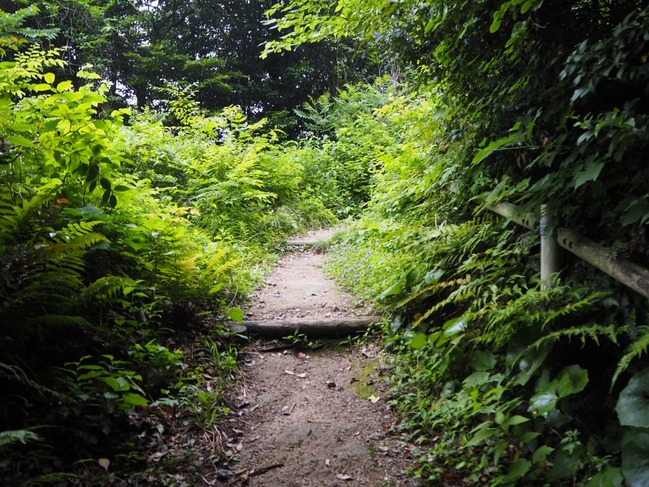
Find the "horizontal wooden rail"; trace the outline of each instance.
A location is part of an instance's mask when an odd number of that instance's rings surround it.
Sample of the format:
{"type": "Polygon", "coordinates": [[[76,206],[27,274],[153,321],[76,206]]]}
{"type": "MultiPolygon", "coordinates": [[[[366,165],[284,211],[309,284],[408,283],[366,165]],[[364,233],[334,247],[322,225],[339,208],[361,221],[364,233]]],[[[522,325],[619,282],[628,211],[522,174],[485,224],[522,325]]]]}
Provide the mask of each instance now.
{"type": "MultiPolygon", "coordinates": [[[[556,239],[560,246],[642,295],[649,298],[649,270],[627,260],[619,258],[615,252],[596,243],[584,236],[570,229],[562,228],[557,230],[556,239]]],[[[485,206],[490,210],[531,230],[536,230],[538,221],[533,214],[522,215],[520,210],[516,205],[505,202],[499,202],[485,206]]],[[[542,240],[548,236],[546,228],[540,228],[542,240]]],[[[557,265],[541,262],[542,269],[549,266],[553,268],[557,265]]],[[[549,258],[542,252],[542,260],[549,258]]],[[[554,254],[553,259],[558,260],[554,254]]]]}
{"type": "Polygon", "coordinates": [[[516,223],[531,230],[535,230],[537,227],[538,219],[533,213],[521,214],[519,208],[513,204],[505,202],[498,202],[487,205],[487,209],[515,222],[516,223]]]}
{"type": "Polygon", "coordinates": [[[645,297],[649,297],[649,270],[629,261],[618,258],[615,252],[605,248],[574,231],[569,229],[562,228],[558,230],[557,238],[560,246],[574,254],[637,292],[645,297]]]}

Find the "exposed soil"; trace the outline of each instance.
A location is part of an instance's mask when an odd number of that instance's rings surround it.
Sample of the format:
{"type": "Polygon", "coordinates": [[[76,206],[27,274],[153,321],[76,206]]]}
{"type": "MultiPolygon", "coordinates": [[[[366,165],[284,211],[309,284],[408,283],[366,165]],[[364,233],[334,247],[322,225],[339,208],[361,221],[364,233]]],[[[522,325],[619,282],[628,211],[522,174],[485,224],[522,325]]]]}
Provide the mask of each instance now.
{"type": "MultiPolygon", "coordinates": [[[[392,433],[395,419],[386,403],[384,382],[381,378],[385,358],[377,344],[317,344],[304,342],[282,350],[275,343],[257,342],[248,347],[243,379],[233,394],[238,417],[235,422],[238,433],[239,463],[231,467],[230,485],[302,487],[307,486],[411,486],[420,485],[405,473],[411,461],[409,446],[392,433]],[[323,345],[315,351],[313,345],[323,345]]],[[[316,318],[369,314],[369,304],[358,301],[336,288],[334,282],[322,274],[323,254],[299,248],[284,257],[274,273],[269,277],[267,286],[258,292],[248,309],[247,315],[254,319],[316,318]]],[[[313,241],[323,234],[308,235],[308,241],[313,241]]]]}

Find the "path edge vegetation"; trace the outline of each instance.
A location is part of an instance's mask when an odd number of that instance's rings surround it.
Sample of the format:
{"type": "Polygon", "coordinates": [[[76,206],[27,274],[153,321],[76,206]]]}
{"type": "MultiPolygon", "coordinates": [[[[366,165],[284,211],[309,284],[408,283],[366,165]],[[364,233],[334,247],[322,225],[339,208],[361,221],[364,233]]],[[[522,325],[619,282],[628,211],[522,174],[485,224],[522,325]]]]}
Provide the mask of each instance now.
{"type": "Polygon", "coordinates": [[[389,318],[380,332],[392,353],[392,405],[402,419],[398,430],[418,446],[418,466],[412,473],[428,484],[644,485],[647,481],[647,301],[580,262],[568,262],[550,291],[538,283],[538,237],[484,211],[487,204],[508,199],[531,213],[547,202],[553,218],[614,249],[627,259],[647,267],[648,175],[644,157],[648,144],[649,14],[642,2],[616,0],[609,5],[541,0],[454,2],[340,0],[333,5],[294,0],[270,9],[268,24],[285,35],[266,47],[267,54],[338,36],[385,53],[392,73],[371,85],[349,85],[298,110],[306,129],[304,138],[291,141],[263,121],[252,123],[234,106],[215,114],[203,111],[190,87],[168,85],[163,110],[109,109],[109,85],[88,68],[71,78],[59,51],[38,46],[57,33],[25,27],[34,7],[2,15],[0,105],[2,134],[0,224],[2,355],[0,374],[5,393],[0,441],[3,475],[19,485],[40,485],[80,479],[103,486],[127,474],[133,483],[193,481],[182,467],[192,458],[191,449],[172,444],[173,433],[191,424],[221,454],[198,460],[209,466],[230,459],[222,423],[229,413],[220,391],[235,372],[238,337],[228,335],[223,321],[242,318],[236,301],[253,285],[261,264],[293,230],[358,216],[334,247],[330,268],[347,287],[380,303],[389,318]]]}

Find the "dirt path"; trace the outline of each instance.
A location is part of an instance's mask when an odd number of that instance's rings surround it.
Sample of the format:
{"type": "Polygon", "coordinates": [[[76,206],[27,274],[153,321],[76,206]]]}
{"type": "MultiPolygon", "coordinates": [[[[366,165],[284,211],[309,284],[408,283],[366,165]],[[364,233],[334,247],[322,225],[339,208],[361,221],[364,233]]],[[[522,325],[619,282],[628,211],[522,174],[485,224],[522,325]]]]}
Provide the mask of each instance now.
{"type": "MultiPolygon", "coordinates": [[[[363,486],[378,487],[419,485],[416,481],[409,479],[405,472],[409,464],[409,446],[390,434],[395,421],[385,401],[382,379],[383,359],[381,350],[375,345],[324,346],[318,350],[293,348],[286,350],[274,350],[271,343],[258,342],[248,347],[243,380],[235,394],[238,418],[240,461],[232,470],[238,472],[229,485],[304,487],[309,486],[363,486]]],[[[321,268],[324,257],[312,251],[298,250],[285,256],[266,286],[255,296],[247,314],[254,319],[308,318],[368,314],[368,303],[358,302],[335,288],[333,281],[324,277],[321,268]]]]}

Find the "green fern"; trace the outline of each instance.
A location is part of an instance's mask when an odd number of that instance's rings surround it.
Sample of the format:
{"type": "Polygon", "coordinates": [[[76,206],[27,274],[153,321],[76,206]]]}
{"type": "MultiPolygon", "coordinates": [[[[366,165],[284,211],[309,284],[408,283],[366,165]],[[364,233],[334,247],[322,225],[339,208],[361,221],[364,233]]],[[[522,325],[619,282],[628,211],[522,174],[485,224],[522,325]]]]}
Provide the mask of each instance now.
{"type": "Polygon", "coordinates": [[[62,402],[69,402],[70,399],[65,395],[51,388],[45,386],[30,378],[22,368],[16,365],[11,365],[6,363],[0,362],[0,377],[8,381],[17,383],[22,385],[38,394],[40,397],[49,401],[53,397],[62,402]]]}
{"type": "Polygon", "coordinates": [[[42,437],[41,437],[32,431],[28,429],[22,429],[20,430],[12,430],[0,431],[0,452],[6,447],[19,443],[24,445],[30,442],[42,441],[42,437]]]}
{"type": "Polygon", "coordinates": [[[614,385],[621,374],[628,369],[634,359],[638,358],[645,354],[649,349],[649,326],[642,326],[637,328],[638,336],[628,348],[624,356],[619,361],[613,377],[611,387],[614,385]]]}
{"type": "Polygon", "coordinates": [[[107,275],[96,280],[85,288],[84,295],[87,298],[96,299],[102,301],[107,300],[111,300],[117,297],[122,297],[131,293],[142,281],[120,276],[107,275]]]}

